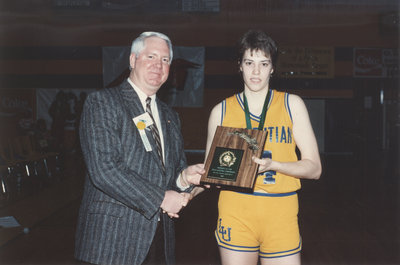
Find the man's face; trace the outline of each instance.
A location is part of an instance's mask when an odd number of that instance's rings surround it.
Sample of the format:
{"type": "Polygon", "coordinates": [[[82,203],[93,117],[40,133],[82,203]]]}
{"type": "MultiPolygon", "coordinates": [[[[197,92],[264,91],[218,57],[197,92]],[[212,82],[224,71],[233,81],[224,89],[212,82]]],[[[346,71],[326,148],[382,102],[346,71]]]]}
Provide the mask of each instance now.
{"type": "Polygon", "coordinates": [[[136,54],[131,54],[130,59],[130,65],[132,69],[130,77],[134,84],[136,85],[149,96],[155,94],[168,77],[170,65],[170,58],[168,45],[165,40],[157,37],[150,37],[145,40],[145,46],[136,59],[136,54]]]}
{"type": "Polygon", "coordinates": [[[268,88],[269,84],[269,80],[273,70],[271,59],[270,57],[265,55],[264,52],[258,50],[254,51],[247,50],[244,54],[243,59],[240,65],[240,69],[242,72],[244,82],[246,88],[250,90],[255,92],[260,91],[266,88],[268,88]]]}

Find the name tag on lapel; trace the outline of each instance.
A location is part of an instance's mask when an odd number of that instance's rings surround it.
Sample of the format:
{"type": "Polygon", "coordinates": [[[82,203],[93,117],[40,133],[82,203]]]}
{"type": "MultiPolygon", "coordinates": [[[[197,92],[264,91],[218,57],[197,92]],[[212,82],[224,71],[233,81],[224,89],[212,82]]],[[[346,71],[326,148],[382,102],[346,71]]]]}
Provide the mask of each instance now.
{"type": "Polygon", "coordinates": [[[144,113],[132,119],[138,130],[141,137],[141,139],[147,152],[153,151],[152,150],[151,146],[145,131],[147,128],[153,124],[153,121],[147,112],[144,113]]]}

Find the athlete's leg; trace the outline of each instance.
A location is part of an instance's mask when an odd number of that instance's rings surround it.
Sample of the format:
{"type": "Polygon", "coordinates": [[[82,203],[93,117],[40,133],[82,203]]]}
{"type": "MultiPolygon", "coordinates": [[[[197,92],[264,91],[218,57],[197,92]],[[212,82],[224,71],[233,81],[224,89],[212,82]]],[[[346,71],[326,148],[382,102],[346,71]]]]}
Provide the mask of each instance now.
{"type": "Polygon", "coordinates": [[[258,252],[246,252],[234,251],[219,247],[219,249],[221,260],[222,265],[257,265],[258,259],[258,252]]]}
{"type": "Polygon", "coordinates": [[[261,265],[299,265],[301,264],[300,253],[298,253],[296,254],[284,257],[276,258],[261,258],[261,265]]]}

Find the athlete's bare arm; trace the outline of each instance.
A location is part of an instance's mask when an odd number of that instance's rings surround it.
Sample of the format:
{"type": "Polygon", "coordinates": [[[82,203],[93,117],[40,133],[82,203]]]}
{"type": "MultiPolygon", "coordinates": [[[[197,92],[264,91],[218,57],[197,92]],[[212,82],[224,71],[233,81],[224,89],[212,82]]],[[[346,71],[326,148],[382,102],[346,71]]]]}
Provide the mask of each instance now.
{"type": "Polygon", "coordinates": [[[307,109],[302,99],[298,95],[289,94],[289,106],[291,111],[293,122],[293,136],[297,146],[301,154],[301,160],[294,162],[280,162],[269,159],[270,158],[264,159],[252,158],[255,162],[260,164],[259,172],[262,172],[270,170],[274,170],[294,177],[306,179],[319,179],[322,170],[317,142],[312,128],[307,109]]]}

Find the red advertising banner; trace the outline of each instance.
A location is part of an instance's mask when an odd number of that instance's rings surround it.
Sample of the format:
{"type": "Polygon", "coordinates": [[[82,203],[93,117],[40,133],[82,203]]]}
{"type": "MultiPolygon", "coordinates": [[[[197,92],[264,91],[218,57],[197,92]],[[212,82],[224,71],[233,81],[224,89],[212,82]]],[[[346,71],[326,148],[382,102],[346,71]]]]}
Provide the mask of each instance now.
{"type": "Polygon", "coordinates": [[[393,77],[398,76],[398,68],[399,64],[398,49],[368,48],[354,48],[354,77],[369,77],[382,78],[393,77]]]}

